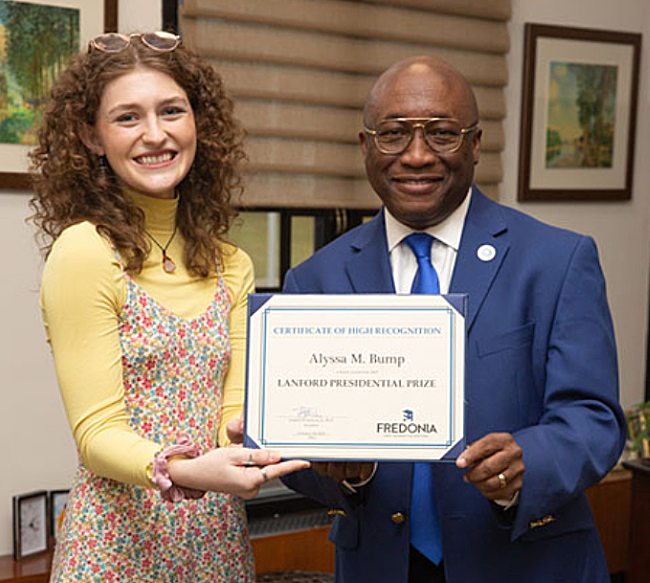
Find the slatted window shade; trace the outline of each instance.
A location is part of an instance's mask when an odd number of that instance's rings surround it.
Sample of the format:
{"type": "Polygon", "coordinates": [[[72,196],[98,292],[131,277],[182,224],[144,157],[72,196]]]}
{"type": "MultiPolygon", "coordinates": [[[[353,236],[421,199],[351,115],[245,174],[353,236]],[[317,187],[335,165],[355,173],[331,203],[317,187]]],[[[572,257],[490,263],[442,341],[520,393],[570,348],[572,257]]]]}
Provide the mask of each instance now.
{"type": "Polygon", "coordinates": [[[185,0],[179,12],[182,40],[212,62],[235,100],[237,114],[246,128],[248,160],[245,202],[246,206],[316,208],[377,208],[380,202],[366,181],[357,135],[362,126],[362,108],[369,90],[377,76],[395,61],[418,54],[441,56],[463,72],[476,92],[483,131],[483,149],[475,180],[490,195],[496,198],[502,175],[501,153],[504,147],[502,121],[505,116],[506,54],[509,49],[507,25],[511,9],[509,0],[374,0],[365,2],[346,0],[185,0]]]}

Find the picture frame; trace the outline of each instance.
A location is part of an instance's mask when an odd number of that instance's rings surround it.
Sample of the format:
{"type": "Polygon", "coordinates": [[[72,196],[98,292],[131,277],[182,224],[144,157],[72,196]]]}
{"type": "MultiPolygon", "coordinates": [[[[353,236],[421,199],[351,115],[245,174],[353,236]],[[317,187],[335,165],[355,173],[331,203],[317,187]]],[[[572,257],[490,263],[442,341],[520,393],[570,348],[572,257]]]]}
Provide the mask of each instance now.
{"type": "Polygon", "coordinates": [[[641,34],[622,32],[527,23],[525,29],[518,195],[518,201],[623,201],[631,198],[636,130],[641,34]]]}
{"type": "Polygon", "coordinates": [[[19,561],[24,558],[49,550],[49,528],[48,493],[44,490],[39,490],[13,497],[13,550],[14,560],[19,561]]]}
{"type": "Polygon", "coordinates": [[[627,429],[628,445],[631,451],[639,457],[645,459],[650,459],[650,402],[646,402],[637,404],[630,409],[626,411],[627,429]]]}
{"type": "MultiPolygon", "coordinates": [[[[16,0],[21,2],[70,8],[78,8],[80,12],[80,50],[84,47],[89,39],[103,32],[117,31],[118,15],[118,0],[16,0]]],[[[0,190],[31,190],[31,185],[28,173],[28,164],[26,155],[31,146],[15,144],[0,143],[0,190]]]]}
{"type": "Polygon", "coordinates": [[[59,490],[53,490],[49,492],[49,509],[50,535],[55,542],[61,526],[61,522],[66,506],[70,490],[68,489],[61,489],[59,490]]]}

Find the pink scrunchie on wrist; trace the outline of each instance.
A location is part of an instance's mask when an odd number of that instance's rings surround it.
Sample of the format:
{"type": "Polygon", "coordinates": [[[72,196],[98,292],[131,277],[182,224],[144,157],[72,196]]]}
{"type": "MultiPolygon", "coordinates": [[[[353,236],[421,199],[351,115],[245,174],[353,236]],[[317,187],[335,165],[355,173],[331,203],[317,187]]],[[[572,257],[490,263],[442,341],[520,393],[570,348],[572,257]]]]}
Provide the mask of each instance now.
{"type": "Polygon", "coordinates": [[[185,434],[178,434],[177,442],[165,448],[154,457],[152,468],[152,482],[159,490],[163,499],[175,503],[185,499],[199,499],[205,495],[204,491],[181,487],[174,484],[170,477],[168,469],[168,462],[172,457],[181,455],[191,459],[201,455],[200,448],[185,434]]]}

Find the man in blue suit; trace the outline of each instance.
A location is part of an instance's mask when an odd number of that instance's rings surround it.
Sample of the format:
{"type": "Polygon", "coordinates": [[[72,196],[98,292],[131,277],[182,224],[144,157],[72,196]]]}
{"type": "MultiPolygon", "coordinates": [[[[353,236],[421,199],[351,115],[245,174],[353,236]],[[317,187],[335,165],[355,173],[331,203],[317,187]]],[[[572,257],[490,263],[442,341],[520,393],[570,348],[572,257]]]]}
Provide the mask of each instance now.
{"type": "Polygon", "coordinates": [[[414,232],[432,235],[430,256],[442,292],[468,293],[466,376],[466,449],[455,462],[429,463],[431,478],[412,479],[415,463],[318,463],[285,479],[288,485],[330,506],[335,517],[330,538],[336,545],[336,582],[341,583],[550,583],[608,583],[607,567],[584,489],[598,482],[616,463],[625,439],[625,420],[618,404],[618,377],[614,335],[595,244],[591,238],[555,228],[489,200],[472,184],[474,168],[480,157],[481,137],[475,96],[465,79],[447,63],[431,57],[415,57],[396,64],[379,77],[368,98],[360,138],[368,179],[385,206],[372,221],[344,234],[286,275],[286,293],[408,293],[420,265],[405,238],[414,232]],[[431,516],[427,541],[441,541],[441,552],[416,550],[414,519],[431,516]],[[429,480],[426,501],[433,501],[433,510],[426,510],[411,494],[429,480]]]}

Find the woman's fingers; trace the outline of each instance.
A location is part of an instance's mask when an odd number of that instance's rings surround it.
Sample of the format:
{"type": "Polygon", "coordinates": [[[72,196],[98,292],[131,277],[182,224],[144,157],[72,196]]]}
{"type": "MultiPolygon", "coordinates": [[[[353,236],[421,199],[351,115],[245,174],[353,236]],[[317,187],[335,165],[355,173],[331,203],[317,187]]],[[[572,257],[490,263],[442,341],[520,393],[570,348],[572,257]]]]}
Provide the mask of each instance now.
{"type": "Polygon", "coordinates": [[[279,454],[271,450],[259,449],[241,448],[237,453],[237,459],[240,460],[240,465],[249,466],[263,466],[275,463],[280,461],[281,457],[279,454]]]}
{"type": "MultiPolygon", "coordinates": [[[[282,476],[290,473],[308,468],[310,464],[308,461],[300,460],[288,460],[281,462],[264,466],[264,472],[266,475],[267,480],[266,481],[278,478],[282,476]]],[[[264,476],[260,470],[260,475],[262,478],[262,483],[264,483],[264,476]]]]}

